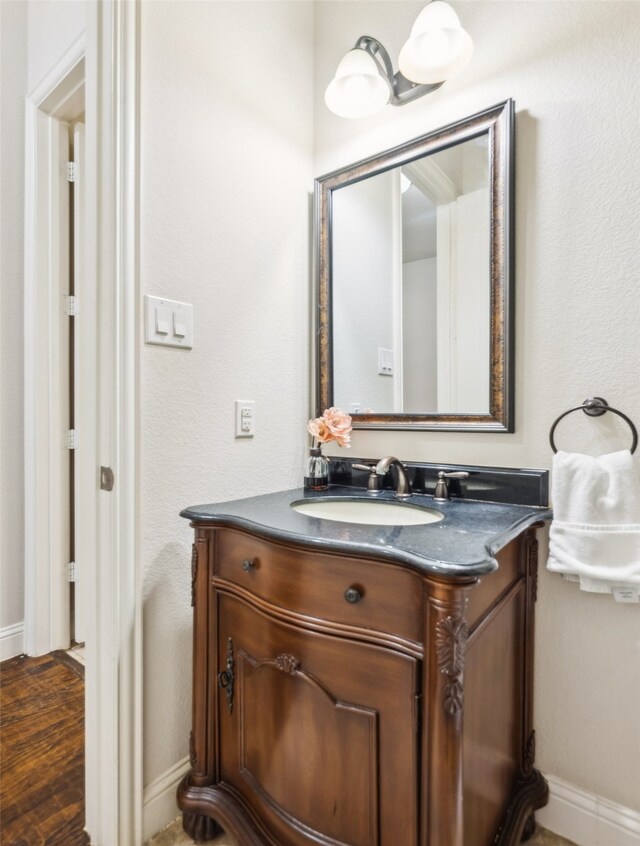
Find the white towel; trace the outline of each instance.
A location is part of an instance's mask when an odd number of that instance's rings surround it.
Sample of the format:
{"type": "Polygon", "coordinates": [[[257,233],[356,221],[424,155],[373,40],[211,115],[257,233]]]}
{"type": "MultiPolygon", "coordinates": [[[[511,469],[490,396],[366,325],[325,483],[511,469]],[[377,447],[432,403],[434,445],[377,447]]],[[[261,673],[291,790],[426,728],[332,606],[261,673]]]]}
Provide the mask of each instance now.
{"type": "Polygon", "coordinates": [[[564,574],[571,581],[579,581],[582,590],[607,593],[619,587],[640,587],[640,478],[633,465],[633,460],[629,449],[597,457],[560,451],[554,456],[552,476],[552,503],[555,516],[551,526],[548,570],[564,574]]]}

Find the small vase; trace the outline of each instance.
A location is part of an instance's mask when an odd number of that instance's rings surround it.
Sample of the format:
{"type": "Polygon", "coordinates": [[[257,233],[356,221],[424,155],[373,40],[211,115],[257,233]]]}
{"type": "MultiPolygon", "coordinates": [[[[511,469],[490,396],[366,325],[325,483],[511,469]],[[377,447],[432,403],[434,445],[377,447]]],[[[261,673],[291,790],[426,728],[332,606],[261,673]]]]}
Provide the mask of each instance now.
{"type": "Polygon", "coordinates": [[[329,459],[322,454],[321,447],[317,446],[310,449],[310,454],[305,464],[304,479],[304,488],[308,490],[317,491],[327,490],[329,486],[329,459]]]}

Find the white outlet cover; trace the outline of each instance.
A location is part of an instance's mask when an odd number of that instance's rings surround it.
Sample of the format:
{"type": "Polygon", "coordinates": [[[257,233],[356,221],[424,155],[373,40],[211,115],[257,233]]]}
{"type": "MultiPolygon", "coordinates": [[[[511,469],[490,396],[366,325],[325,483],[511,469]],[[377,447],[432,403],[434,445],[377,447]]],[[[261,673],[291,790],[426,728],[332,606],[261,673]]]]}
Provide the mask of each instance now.
{"type": "Polygon", "coordinates": [[[235,403],[235,438],[252,438],[255,434],[255,401],[245,401],[237,400],[235,403]]]}

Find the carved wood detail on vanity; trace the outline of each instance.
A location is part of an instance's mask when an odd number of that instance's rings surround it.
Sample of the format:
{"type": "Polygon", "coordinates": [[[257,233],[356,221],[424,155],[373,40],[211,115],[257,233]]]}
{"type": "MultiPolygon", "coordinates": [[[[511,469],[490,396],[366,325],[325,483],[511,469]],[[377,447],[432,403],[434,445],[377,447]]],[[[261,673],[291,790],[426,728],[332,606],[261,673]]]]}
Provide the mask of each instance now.
{"type": "Polygon", "coordinates": [[[292,675],[298,672],[300,668],[300,662],[291,655],[280,655],[275,659],[274,663],[277,669],[292,675]]]}
{"type": "Polygon", "coordinates": [[[481,576],[449,578],[377,560],[342,556],[232,528],[197,524],[192,573],[194,592],[194,673],[193,728],[190,743],[191,770],[177,791],[186,831],[199,842],[214,836],[221,826],[243,846],[515,846],[533,810],[546,802],[546,784],[534,767],[535,737],[532,724],[533,622],[537,544],[530,529],[498,553],[499,571],[481,576]],[[344,600],[345,590],[356,584],[362,597],[355,605],[344,600]]]}
{"type": "Polygon", "coordinates": [[[462,711],[463,705],[463,675],[468,629],[466,622],[462,618],[447,617],[436,624],[436,649],[438,661],[438,667],[447,680],[444,688],[443,705],[446,712],[452,715],[462,711]]]}

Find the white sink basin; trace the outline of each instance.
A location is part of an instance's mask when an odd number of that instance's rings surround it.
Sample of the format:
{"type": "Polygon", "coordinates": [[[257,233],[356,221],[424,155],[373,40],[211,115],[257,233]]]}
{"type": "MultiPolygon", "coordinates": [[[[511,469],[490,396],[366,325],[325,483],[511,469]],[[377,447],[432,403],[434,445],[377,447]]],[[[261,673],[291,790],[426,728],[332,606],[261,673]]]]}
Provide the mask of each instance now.
{"type": "Polygon", "coordinates": [[[442,520],[444,515],[439,511],[407,504],[402,504],[386,501],[338,500],[315,500],[293,503],[291,506],[294,510],[307,516],[347,523],[375,525],[393,525],[397,526],[424,525],[442,520]]]}

